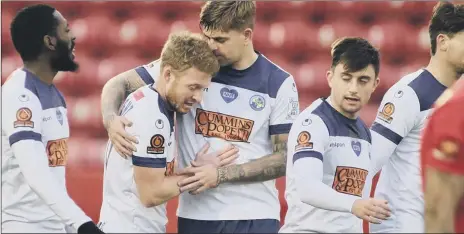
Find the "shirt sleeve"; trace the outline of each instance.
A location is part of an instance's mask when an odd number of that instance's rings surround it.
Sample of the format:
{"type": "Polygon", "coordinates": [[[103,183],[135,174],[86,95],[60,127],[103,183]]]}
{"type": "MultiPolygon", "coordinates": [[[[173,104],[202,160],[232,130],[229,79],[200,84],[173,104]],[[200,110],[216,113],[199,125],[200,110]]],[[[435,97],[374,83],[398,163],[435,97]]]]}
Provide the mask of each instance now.
{"type": "Polygon", "coordinates": [[[151,84],[155,83],[155,79],[160,75],[160,61],[159,59],[150,63],[136,68],[136,71],[138,74],[146,84],[151,84]]]}
{"type": "Polygon", "coordinates": [[[25,90],[6,95],[2,98],[8,99],[2,109],[2,128],[9,140],[13,154],[17,162],[26,182],[31,188],[50,208],[56,214],[68,225],[72,225],[76,229],[81,225],[91,220],[74,202],[69,196],[66,191],[56,180],[52,174],[48,165],[48,159],[41,135],[42,107],[40,101],[33,93],[28,90],[25,90]]]}
{"type": "Polygon", "coordinates": [[[270,130],[269,128],[270,135],[283,134],[289,133],[291,127],[293,122],[299,114],[299,104],[298,93],[296,85],[292,76],[288,76],[282,84],[277,92],[276,99],[274,104],[272,108],[270,119],[270,130]]]}
{"type": "Polygon", "coordinates": [[[327,127],[319,117],[313,115],[301,121],[296,121],[292,128],[288,145],[290,151],[294,148],[293,161],[293,169],[295,177],[298,194],[302,202],[315,207],[328,210],[344,212],[350,212],[353,204],[357,197],[336,192],[330,187],[322,182],[323,176],[323,157],[325,149],[329,142],[329,133],[327,127]]]}
{"type": "MultiPolygon", "coordinates": [[[[128,133],[135,136],[139,142],[136,146],[136,151],[132,157],[132,162],[134,166],[156,168],[165,168],[167,163],[168,148],[168,144],[170,141],[170,124],[167,118],[163,113],[154,111],[148,115],[141,113],[147,113],[144,105],[136,105],[131,111],[127,112],[126,117],[133,122],[132,126],[127,129],[128,133]]],[[[156,108],[155,106],[150,108],[156,108]]]]}
{"type": "Polygon", "coordinates": [[[464,175],[464,114],[459,110],[462,108],[463,102],[451,101],[446,103],[435,111],[430,118],[425,132],[423,137],[421,154],[424,154],[425,161],[424,165],[434,167],[440,170],[456,174],[464,175]]]}
{"type": "Polygon", "coordinates": [[[407,87],[393,87],[385,94],[378,110],[378,113],[374,122],[371,127],[372,141],[372,158],[373,168],[372,173],[377,173],[388,159],[394,152],[397,146],[407,134],[411,131],[415,124],[416,118],[420,110],[420,105],[416,94],[411,88],[406,86],[407,87]]]}
{"type": "Polygon", "coordinates": [[[9,100],[5,102],[2,111],[2,128],[8,137],[10,146],[22,140],[35,140],[41,142],[42,138],[41,131],[42,111],[42,107],[40,102],[36,95],[26,89],[21,90],[13,94],[9,94],[2,97],[9,100]]]}

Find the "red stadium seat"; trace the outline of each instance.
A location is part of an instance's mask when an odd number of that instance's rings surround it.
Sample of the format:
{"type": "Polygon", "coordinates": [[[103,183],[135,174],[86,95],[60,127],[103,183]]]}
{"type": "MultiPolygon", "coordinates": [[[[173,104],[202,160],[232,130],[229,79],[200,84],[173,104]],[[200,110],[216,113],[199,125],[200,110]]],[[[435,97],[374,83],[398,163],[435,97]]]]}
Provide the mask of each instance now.
{"type": "Polygon", "coordinates": [[[378,111],[379,104],[371,102],[363,107],[360,112],[360,116],[363,121],[365,122],[368,127],[370,127],[374,121],[378,111]]]}
{"type": "Polygon", "coordinates": [[[195,33],[202,33],[201,31],[197,17],[193,17],[191,18],[185,18],[174,21],[169,25],[169,24],[167,21],[166,23],[170,28],[171,32],[183,31],[186,30],[195,33]]]}
{"type": "Polygon", "coordinates": [[[114,49],[115,43],[119,40],[117,27],[117,23],[113,19],[108,17],[104,15],[97,14],[93,14],[83,18],[77,19],[71,22],[71,28],[73,32],[76,37],[76,45],[83,45],[83,48],[86,47],[90,50],[97,50],[114,49]]]}
{"type": "Polygon", "coordinates": [[[89,136],[96,137],[106,137],[106,132],[103,127],[100,108],[100,95],[95,95],[87,97],[79,98],[67,98],[68,108],[68,116],[70,123],[71,132],[79,134],[85,133],[89,136]]]}
{"type": "Polygon", "coordinates": [[[328,85],[326,77],[326,73],[330,68],[331,60],[321,57],[320,59],[314,60],[307,63],[301,65],[295,77],[300,96],[305,96],[305,95],[321,97],[322,96],[328,96],[330,93],[330,89],[328,85]]]}
{"type": "Polygon", "coordinates": [[[396,20],[389,20],[387,21],[383,21],[378,24],[374,25],[370,28],[368,38],[372,43],[380,48],[382,52],[391,56],[393,55],[398,56],[404,56],[413,51],[417,51],[418,37],[418,31],[414,28],[407,24],[402,21],[396,20]]]}
{"type": "Polygon", "coordinates": [[[366,37],[368,28],[364,25],[355,22],[351,22],[341,18],[336,19],[336,20],[328,22],[320,27],[317,34],[313,36],[318,38],[319,50],[330,53],[330,49],[333,42],[337,39],[343,37],[366,37]]]}
{"type": "Polygon", "coordinates": [[[275,50],[284,51],[288,54],[297,53],[305,53],[310,49],[315,47],[314,38],[316,31],[315,29],[304,22],[294,20],[296,21],[283,21],[274,23],[270,25],[269,30],[267,42],[275,50]],[[301,32],[305,32],[305,35],[302,35],[301,32]]]}
{"type": "Polygon", "coordinates": [[[1,44],[2,50],[2,54],[6,52],[10,52],[14,50],[14,47],[11,39],[10,30],[10,25],[12,21],[14,16],[14,12],[12,11],[6,10],[2,10],[1,15],[1,24],[2,30],[1,28],[2,38],[1,44]]]}
{"type": "Polygon", "coordinates": [[[10,76],[13,71],[19,68],[23,65],[20,56],[16,54],[11,54],[4,56],[2,55],[1,67],[1,71],[2,85],[6,79],[10,76]]]}
{"type": "Polygon", "coordinates": [[[117,40],[119,41],[119,46],[128,46],[135,49],[153,53],[158,53],[161,49],[169,34],[171,30],[167,25],[162,23],[160,19],[152,16],[145,15],[132,19],[130,19],[122,23],[119,29],[117,40]]]}

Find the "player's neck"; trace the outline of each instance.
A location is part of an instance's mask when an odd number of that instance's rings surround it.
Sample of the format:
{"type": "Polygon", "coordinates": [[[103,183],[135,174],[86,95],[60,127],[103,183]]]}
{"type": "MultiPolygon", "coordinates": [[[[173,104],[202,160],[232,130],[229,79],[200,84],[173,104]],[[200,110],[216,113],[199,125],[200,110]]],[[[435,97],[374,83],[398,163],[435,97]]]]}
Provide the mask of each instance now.
{"type": "Polygon", "coordinates": [[[166,88],[165,90],[166,84],[160,79],[159,79],[153,84],[152,85],[153,89],[156,90],[156,91],[162,99],[167,100],[166,97],[166,88]]]}
{"type": "Polygon", "coordinates": [[[244,70],[248,68],[253,65],[253,63],[257,60],[258,56],[258,54],[254,51],[253,46],[249,46],[245,51],[245,53],[242,58],[242,59],[237,62],[233,64],[232,63],[232,68],[238,70],[244,70]]]}
{"type": "Polygon", "coordinates": [[[43,82],[48,84],[52,84],[53,82],[54,77],[56,76],[57,72],[52,69],[49,64],[45,63],[41,61],[31,61],[29,62],[24,62],[24,68],[39,78],[43,82]]]}
{"type": "Polygon", "coordinates": [[[460,78],[461,74],[458,74],[453,66],[448,63],[442,59],[437,58],[436,56],[432,56],[429,64],[426,68],[426,70],[430,72],[440,83],[447,87],[451,86],[460,78]]]}

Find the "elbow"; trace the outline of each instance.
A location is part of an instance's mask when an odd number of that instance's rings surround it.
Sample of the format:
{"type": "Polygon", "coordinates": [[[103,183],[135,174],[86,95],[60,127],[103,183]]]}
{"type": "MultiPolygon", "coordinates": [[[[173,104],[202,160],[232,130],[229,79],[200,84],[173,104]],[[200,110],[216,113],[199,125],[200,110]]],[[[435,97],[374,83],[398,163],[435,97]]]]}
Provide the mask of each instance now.
{"type": "Polygon", "coordinates": [[[161,198],[155,194],[146,194],[140,196],[140,200],[142,204],[145,208],[149,208],[161,205],[165,203],[164,199],[161,198]]]}

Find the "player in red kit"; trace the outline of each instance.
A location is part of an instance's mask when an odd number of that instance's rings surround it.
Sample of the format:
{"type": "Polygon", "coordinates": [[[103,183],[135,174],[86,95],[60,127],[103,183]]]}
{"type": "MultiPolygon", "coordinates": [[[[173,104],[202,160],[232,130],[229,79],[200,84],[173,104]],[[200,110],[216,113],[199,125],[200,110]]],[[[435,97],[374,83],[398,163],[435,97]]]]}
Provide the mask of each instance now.
{"type": "Polygon", "coordinates": [[[462,78],[451,88],[443,93],[436,103],[437,108],[431,116],[423,135],[421,147],[422,171],[424,182],[425,212],[425,229],[427,233],[464,233],[464,111],[462,110],[464,106],[464,81],[462,78]]]}

